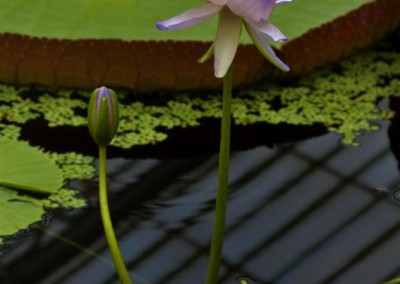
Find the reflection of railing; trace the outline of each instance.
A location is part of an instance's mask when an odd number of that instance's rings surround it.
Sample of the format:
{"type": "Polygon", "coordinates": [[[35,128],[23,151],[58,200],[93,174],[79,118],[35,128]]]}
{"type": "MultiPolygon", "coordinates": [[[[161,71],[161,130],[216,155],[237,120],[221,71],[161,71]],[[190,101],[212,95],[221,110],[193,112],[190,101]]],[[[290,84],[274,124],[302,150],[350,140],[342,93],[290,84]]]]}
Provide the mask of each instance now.
{"type": "MultiPolygon", "coordinates": [[[[399,184],[397,166],[389,150],[385,124],[381,131],[367,134],[362,140],[360,148],[341,147],[333,134],[273,150],[262,148],[234,153],[231,165],[230,196],[221,283],[235,283],[235,278],[245,275],[260,283],[368,283],[375,283],[400,275],[400,265],[396,261],[400,247],[400,204],[384,195],[377,195],[373,188],[377,186],[392,188],[399,184]]],[[[112,215],[128,266],[138,275],[153,283],[203,283],[210,237],[217,164],[216,156],[206,158],[170,160],[162,162],[153,160],[127,161],[119,160],[110,162],[110,199],[112,215]]],[[[77,283],[83,279],[90,279],[95,283],[111,283],[116,280],[113,268],[87,254],[77,254],[75,248],[43,235],[31,236],[15,244],[15,249],[5,251],[0,260],[1,268],[11,271],[4,283],[28,283],[30,278],[43,283],[77,283]]],[[[96,251],[104,257],[108,256],[97,209],[71,213],[64,218],[55,218],[49,222],[50,229],[96,251]]]]}

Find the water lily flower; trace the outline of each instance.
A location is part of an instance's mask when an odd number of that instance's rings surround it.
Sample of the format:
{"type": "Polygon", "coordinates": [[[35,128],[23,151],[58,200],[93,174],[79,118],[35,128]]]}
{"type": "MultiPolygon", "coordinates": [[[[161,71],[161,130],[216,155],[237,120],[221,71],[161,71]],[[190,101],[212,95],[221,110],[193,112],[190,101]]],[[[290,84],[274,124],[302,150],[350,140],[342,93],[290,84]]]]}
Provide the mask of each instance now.
{"type": "Polygon", "coordinates": [[[275,6],[292,1],[290,0],[205,0],[206,5],[189,10],[168,20],[159,22],[156,25],[159,30],[174,30],[183,29],[200,23],[217,14],[219,15],[219,21],[216,36],[212,48],[207,54],[211,55],[213,50],[214,56],[214,75],[219,78],[224,77],[234,58],[240,39],[242,24],[243,22],[246,29],[259,51],[272,63],[281,70],[290,71],[289,67],[279,59],[267,41],[268,40],[279,42],[288,40],[280,30],[269,22],[268,19],[275,6]]]}
{"type": "Polygon", "coordinates": [[[103,147],[107,146],[111,142],[115,135],[117,131],[119,122],[119,109],[117,97],[114,91],[105,87],[100,87],[95,90],[92,94],[89,102],[88,109],[88,125],[89,131],[93,139],[99,147],[103,147]]]}

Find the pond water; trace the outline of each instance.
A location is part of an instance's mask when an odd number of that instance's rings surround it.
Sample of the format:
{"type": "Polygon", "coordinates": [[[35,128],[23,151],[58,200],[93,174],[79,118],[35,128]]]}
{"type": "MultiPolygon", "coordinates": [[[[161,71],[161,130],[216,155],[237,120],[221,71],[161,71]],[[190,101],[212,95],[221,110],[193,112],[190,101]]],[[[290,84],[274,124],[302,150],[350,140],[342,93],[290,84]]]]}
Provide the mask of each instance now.
{"type": "MultiPolygon", "coordinates": [[[[389,122],[384,122],[380,131],[365,134],[359,141],[361,146],[357,148],[341,145],[338,135],[328,134],[296,143],[288,143],[274,148],[258,147],[249,150],[233,152],[230,171],[230,192],[226,234],[220,283],[239,283],[238,277],[245,276],[257,283],[299,284],[326,283],[376,283],[400,275],[400,201],[395,198],[395,190],[400,183],[398,164],[391,150],[388,134],[389,122]]],[[[135,284],[176,284],[203,283],[205,275],[212,224],[218,157],[214,154],[197,157],[173,159],[129,159],[117,158],[109,160],[109,198],[111,213],[123,254],[135,284]]],[[[0,282],[5,284],[18,283],[118,283],[104,236],[97,200],[97,184],[95,180],[74,182],[70,186],[79,188],[90,201],[88,208],[67,212],[58,210],[51,213],[45,225],[36,225],[29,234],[22,235],[0,253],[0,282]]],[[[391,133],[400,132],[392,128],[391,133]]]]}

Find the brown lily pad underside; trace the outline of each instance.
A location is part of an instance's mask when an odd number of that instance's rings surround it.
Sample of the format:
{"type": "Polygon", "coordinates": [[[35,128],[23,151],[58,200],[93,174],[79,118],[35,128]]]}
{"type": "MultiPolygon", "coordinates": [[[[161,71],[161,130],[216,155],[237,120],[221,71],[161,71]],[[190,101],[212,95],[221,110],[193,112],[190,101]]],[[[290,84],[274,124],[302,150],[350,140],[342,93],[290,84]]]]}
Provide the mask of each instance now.
{"type": "MultiPolygon", "coordinates": [[[[213,77],[212,62],[197,65],[196,60],[206,51],[210,43],[173,41],[136,41],[108,40],[62,40],[31,37],[17,34],[3,33],[0,37],[0,82],[17,85],[36,84],[43,85],[55,90],[61,87],[94,88],[104,84],[110,87],[121,87],[137,91],[203,89],[216,89],[221,82],[213,77]]],[[[235,81],[236,86],[249,84],[267,78],[273,78],[303,74],[325,64],[333,62],[382,38],[400,25],[400,0],[377,0],[361,7],[331,22],[309,31],[302,36],[291,40],[283,46],[278,55],[291,67],[292,71],[286,74],[278,70],[266,61],[253,45],[240,46],[234,63],[235,81]]]]}

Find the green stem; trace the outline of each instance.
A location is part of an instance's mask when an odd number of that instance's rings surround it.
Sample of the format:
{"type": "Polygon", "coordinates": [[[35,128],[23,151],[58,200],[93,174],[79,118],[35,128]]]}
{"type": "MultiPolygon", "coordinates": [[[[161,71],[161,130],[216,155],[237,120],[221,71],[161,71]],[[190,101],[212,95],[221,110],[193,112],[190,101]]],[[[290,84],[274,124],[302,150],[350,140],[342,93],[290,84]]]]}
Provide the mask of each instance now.
{"type": "Polygon", "coordinates": [[[216,196],[216,200],[214,220],[212,239],[207,271],[206,284],[218,284],[219,270],[222,256],[226,214],[228,194],[228,180],[229,170],[230,148],[231,116],[232,79],[232,68],[230,67],[224,78],[223,89],[222,119],[220,145],[218,180],[218,186],[216,196]]]}
{"type": "Polygon", "coordinates": [[[399,284],[400,282],[400,277],[396,278],[395,278],[381,284],[399,284]]]}
{"type": "Polygon", "coordinates": [[[128,272],[125,266],[123,258],[119,248],[118,244],[113,228],[110,216],[108,205],[107,195],[106,174],[106,147],[99,147],[99,184],[100,206],[102,219],[106,237],[116,269],[118,276],[122,284],[128,284],[132,283],[128,272]]]}

